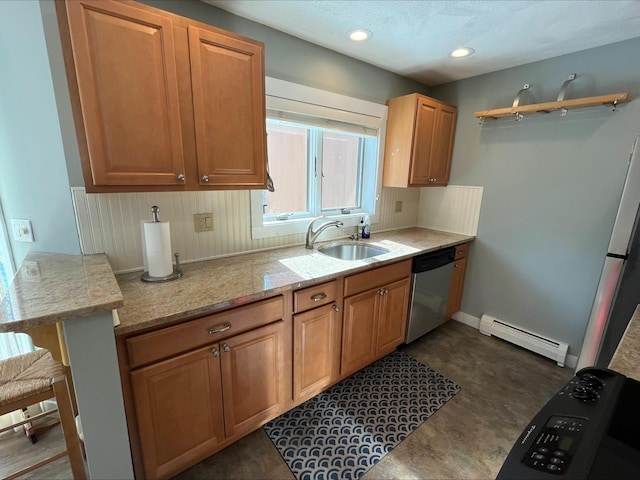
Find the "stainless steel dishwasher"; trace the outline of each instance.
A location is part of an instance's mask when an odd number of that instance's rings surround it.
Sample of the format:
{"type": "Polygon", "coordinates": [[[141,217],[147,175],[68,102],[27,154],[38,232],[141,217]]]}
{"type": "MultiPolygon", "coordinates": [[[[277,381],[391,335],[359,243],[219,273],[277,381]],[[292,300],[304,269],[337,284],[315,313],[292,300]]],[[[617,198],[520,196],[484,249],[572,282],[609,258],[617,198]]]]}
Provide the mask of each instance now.
{"type": "Polygon", "coordinates": [[[455,257],[455,246],[433,252],[417,256],[413,259],[412,274],[412,289],[409,319],[405,342],[410,343],[445,322],[445,316],[455,257]]]}

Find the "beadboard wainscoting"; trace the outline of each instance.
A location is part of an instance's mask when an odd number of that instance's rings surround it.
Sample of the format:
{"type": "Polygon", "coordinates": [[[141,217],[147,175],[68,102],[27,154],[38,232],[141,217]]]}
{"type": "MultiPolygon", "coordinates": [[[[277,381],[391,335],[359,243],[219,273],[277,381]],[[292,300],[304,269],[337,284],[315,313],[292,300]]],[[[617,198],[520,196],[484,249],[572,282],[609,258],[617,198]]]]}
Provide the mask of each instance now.
{"type": "MultiPolygon", "coordinates": [[[[83,254],[106,253],[114,271],[120,273],[142,269],[143,261],[142,253],[141,222],[151,220],[150,206],[157,205],[160,209],[159,216],[161,220],[170,222],[172,250],[180,254],[180,261],[185,263],[304,243],[304,234],[257,239],[251,239],[250,194],[247,190],[217,191],[86,194],[84,187],[71,187],[72,195],[81,246],[83,254]],[[213,231],[194,233],[193,213],[213,213],[213,231]]],[[[416,222],[420,193],[418,189],[383,188],[378,204],[380,209],[379,222],[372,225],[372,232],[416,226],[416,222]],[[402,202],[401,211],[396,213],[397,202],[402,202]]],[[[343,237],[351,233],[351,229],[330,229],[323,233],[321,240],[343,237]]]]}
{"type": "Polygon", "coordinates": [[[477,186],[464,186],[450,185],[446,187],[435,187],[421,188],[418,211],[417,226],[466,235],[477,235],[483,192],[483,187],[477,186]]]}

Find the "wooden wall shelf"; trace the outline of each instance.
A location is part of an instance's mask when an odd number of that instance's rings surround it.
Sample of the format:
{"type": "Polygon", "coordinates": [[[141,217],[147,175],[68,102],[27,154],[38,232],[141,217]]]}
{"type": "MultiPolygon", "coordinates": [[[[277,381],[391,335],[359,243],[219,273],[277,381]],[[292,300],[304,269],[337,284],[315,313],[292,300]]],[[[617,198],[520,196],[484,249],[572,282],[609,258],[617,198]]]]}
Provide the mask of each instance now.
{"type": "Polygon", "coordinates": [[[619,103],[623,103],[628,101],[628,92],[580,98],[567,100],[547,102],[535,104],[523,105],[488,110],[475,112],[474,116],[478,118],[491,119],[495,119],[519,115],[543,114],[554,111],[569,110],[604,105],[609,105],[613,107],[619,103]]]}

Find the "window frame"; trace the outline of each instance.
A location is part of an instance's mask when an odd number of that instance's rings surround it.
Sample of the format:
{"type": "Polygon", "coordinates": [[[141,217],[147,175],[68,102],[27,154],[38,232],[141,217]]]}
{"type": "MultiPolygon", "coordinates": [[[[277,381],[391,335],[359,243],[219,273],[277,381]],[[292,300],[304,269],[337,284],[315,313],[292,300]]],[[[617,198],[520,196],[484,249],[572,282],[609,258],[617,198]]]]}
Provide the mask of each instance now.
{"type": "MultiPolygon", "coordinates": [[[[387,106],[277,79],[266,77],[266,105],[268,110],[276,110],[327,119],[333,121],[360,125],[377,130],[377,151],[368,153],[376,157],[371,159],[372,166],[365,168],[362,190],[362,209],[348,214],[327,215],[328,218],[341,220],[346,228],[358,225],[363,215],[369,215],[372,223],[377,223],[379,212],[378,204],[381,190],[385,132],[387,115],[387,106]]],[[[263,222],[262,198],[263,190],[252,190],[250,194],[251,214],[251,237],[257,239],[304,233],[309,223],[310,217],[267,222],[263,222]]]]}

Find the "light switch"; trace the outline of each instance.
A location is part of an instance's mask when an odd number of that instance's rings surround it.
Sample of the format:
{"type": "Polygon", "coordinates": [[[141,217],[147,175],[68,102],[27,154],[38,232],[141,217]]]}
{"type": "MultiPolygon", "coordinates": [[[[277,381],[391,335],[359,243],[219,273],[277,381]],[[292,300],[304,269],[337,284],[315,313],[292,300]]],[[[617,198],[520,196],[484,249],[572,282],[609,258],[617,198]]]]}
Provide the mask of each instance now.
{"type": "Polygon", "coordinates": [[[194,232],[198,233],[201,232],[213,231],[213,213],[197,213],[193,214],[194,222],[194,232]]]}
{"type": "Polygon", "coordinates": [[[12,219],[11,221],[14,240],[22,242],[34,242],[34,239],[31,222],[30,220],[22,219],[12,219]]]}

